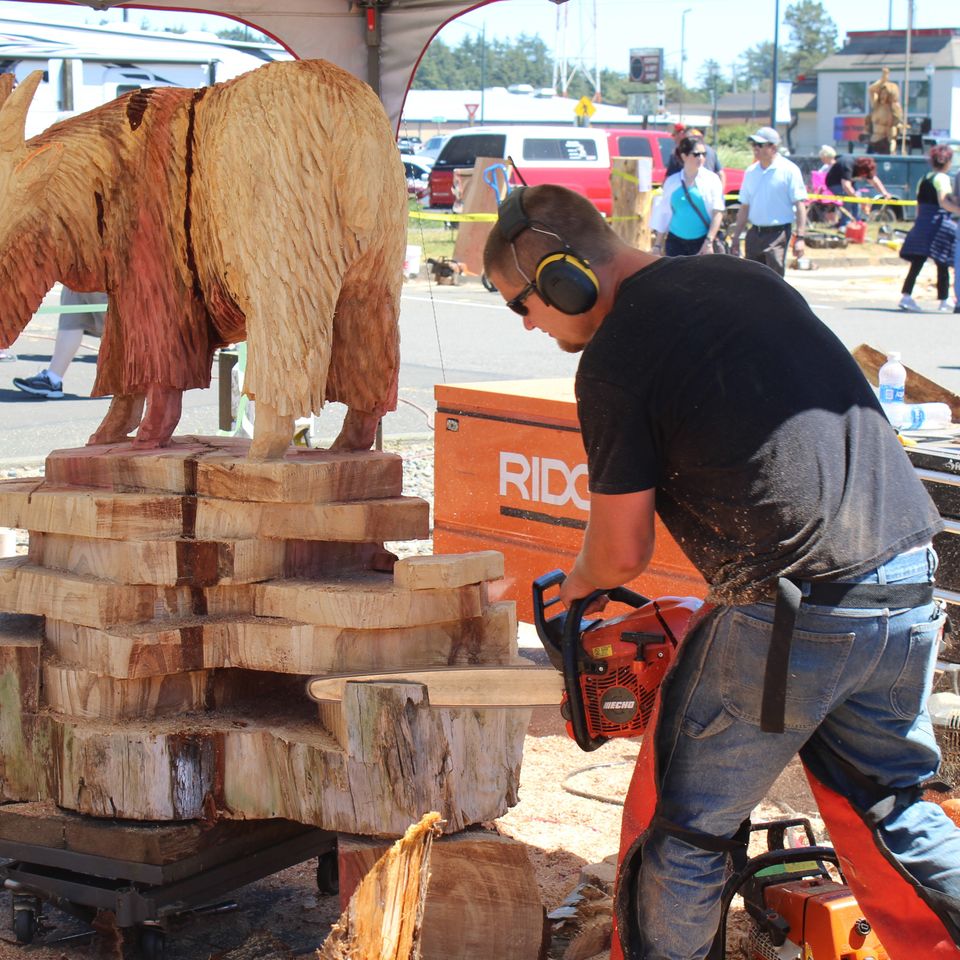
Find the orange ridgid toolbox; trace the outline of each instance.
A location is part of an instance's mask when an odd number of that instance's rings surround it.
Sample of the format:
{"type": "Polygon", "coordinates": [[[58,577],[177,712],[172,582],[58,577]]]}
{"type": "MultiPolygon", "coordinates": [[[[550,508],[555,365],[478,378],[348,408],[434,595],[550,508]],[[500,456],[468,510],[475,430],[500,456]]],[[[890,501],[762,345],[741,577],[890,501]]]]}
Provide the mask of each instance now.
{"type": "MultiPolygon", "coordinates": [[[[505,579],[491,588],[492,598],[516,600],[519,619],[532,621],[531,586],[533,579],[558,567],[568,572],[579,549],[590,511],[586,459],[577,421],[572,379],[486,382],[436,385],[434,541],[435,553],[467,552],[488,549],[500,550],[505,556],[505,579]]],[[[647,597],[705,595],[707,586],[658,519],[656,552],[649,569],[629,586],[647,597]]]]}

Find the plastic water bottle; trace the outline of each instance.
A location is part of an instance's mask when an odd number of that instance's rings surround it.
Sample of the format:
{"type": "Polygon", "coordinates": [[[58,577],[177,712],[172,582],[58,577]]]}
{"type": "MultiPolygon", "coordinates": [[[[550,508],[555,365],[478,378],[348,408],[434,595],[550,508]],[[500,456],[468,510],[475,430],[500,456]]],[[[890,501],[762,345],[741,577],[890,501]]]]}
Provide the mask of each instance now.
{"type": "Polygon", "coordinates": [[[928,429],[936,430],[950,425],[952,417],[952,412],[949,404],[937,402],[915,404],[905,404],[903,420],[901,425],[903,429],[911,430],[928,429]]]}
{"type": "Polygon", "coordinates": [[[897,352],[889,352],[887,356],[887,361],[880,369],[878,373],[879,391],[879,400],[885,414],[892,425],[898,429],[903,425],[905,418],[904,390],[906,377],[906,371],[900,360],[901,354],[897,352]]]}

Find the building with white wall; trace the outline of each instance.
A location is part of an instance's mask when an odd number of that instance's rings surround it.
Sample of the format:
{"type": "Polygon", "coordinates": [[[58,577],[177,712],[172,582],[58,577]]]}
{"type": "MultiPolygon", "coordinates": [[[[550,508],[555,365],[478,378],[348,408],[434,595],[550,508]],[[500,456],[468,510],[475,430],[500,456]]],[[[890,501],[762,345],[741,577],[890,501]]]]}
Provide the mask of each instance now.
{"type": "Polygon", "coordinates": [[[844,149],[866,149],[860,138],[869,109],[867,87],[881,77],[881,67],[889,67],[891,80],[899,85],[909,124],[913,152],[920,152],[933,140],[960,142],[960,27],[911,31],[908,66],[906,30],[849,32],[843,48],[817,65],[816,138],[819,143],[832,143],[844,149]]]}

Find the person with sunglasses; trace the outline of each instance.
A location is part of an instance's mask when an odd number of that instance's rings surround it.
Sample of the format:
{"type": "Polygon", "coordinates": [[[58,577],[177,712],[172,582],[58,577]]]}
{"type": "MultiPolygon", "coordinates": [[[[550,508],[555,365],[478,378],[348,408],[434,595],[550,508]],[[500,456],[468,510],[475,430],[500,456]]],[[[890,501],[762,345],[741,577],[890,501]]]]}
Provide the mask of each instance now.
{"type": "Polygon", "coordinates": [[[685,137],[678,143],[677,152],[682,159],[682,169],[666,178],[651,217],[651,227],[654,232],[653,252],[663,252],[668,256],[690,256],[713,253],[725,209],[722,183],[718,175],[705,168],[706,146],[701,138],[685,137]]]}
{"type": "Polygon", "coordinates": [[[745,257],[766,264],[781,276],[785,274],[787,255],[795,219],[794,251],[798,257],[803,255],[805,247],[806,209],[807,193],[800,168],[779,153],[780,135],[773,127],[762,127],[748,138],[756,160],[745,172],[740,192],[740,204],[735,224],[729,236],[731,253],[740,256],[740,237],[749,221],[751,225],[746,234],[745,257]]]}
{"type": "Polygon", "coordinates": [[[623,813],[611,959],[704,960],[717,931],[728,858],[746,857],[747,820],[784,768],[799,751],[858,904],[892,957],[955,957],[960,939],[960,831],[937,803],[922,802],[923,788],[941,760],[926,706],[945,618],[932,597],[937,559],[930,542],[944,524],[853,357],[796,291],[766,266],[729,256],[661,258],[622,241],[587,198],[557,185],[516,188],[501,205],[484,250],[484,270],[528,331],[544,331],[566,351],[581,353],[574,385],[591,498],[582,546],[560,589],[563,604],[630,582],[645,572],[656,549],[655,515],[708,583],[707,605],[682,642],[659,692],[658,718],[648,727],[623,813]]]}

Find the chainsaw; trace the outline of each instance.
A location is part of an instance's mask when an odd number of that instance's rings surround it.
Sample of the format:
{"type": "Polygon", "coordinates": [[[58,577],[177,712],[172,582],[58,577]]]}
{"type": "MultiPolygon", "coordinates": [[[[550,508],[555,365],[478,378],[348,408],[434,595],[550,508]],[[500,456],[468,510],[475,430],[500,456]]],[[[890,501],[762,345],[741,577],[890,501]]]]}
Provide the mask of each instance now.
{"type": "Polygon", "coordinates": [[[570,608],[547,618],[548,608],[560,602],[559,594],[548,596],[548,592],[560,587],[566,577],[562,570],[555,570],[536,579],[533,584],[533,607],[535,628],[553,666],[562,673],[564,688],[560,711],[567,723],[567,732],[585,752],[594,750],[611,738],[640,736],[648,725],[660,685],[692,617],[702,604],[699,599],[670,597],[650,600],[624,587],[595,592],[570,604],[570,608]],[[584,619],[584,612],[604,595],[613,603],[628,605],[630,612],[608,619],[584,619]]]}
{"type": "Polygon", "coordinates": [[[725,946],[728,911],[735,895],[740,894],[750,920],[744,945],[744,956],[751,960],[889,960],[888,955],[862,913],[841,872],[837,855],[831,847],[817,846],[810,822],[806,817],[751,824],[751,832],[766,832],[767,851],[748,860],[726,880],[721,901],[721,923],[707,960],[723,960],[726,956],[725,946]],[[833,875],[827,867],[828,863],[834,866],[833,875]]]}

